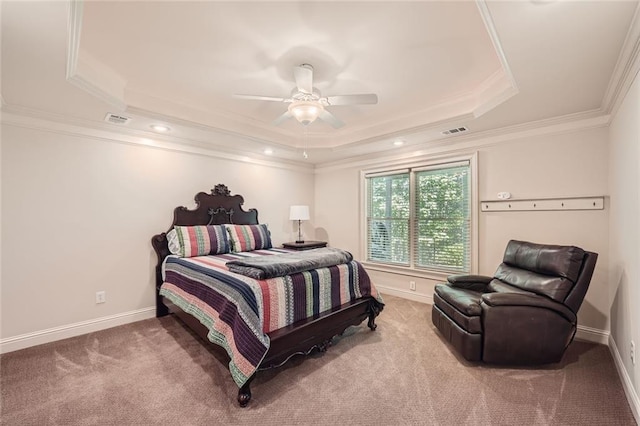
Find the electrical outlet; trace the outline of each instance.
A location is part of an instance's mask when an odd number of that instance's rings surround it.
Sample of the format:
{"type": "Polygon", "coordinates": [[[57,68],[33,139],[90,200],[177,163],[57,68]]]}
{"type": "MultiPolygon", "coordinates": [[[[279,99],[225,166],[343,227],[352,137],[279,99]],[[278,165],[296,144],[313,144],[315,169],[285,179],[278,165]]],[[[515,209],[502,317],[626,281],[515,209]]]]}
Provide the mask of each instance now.
{"type": "Polygon", "coordinates": [[[416,285],[415,281],[409,281],[409,286],[410,290],[415,291],[416,291],[416,285]]]}
{"type": "Polygon", "coordinates": [[[106,303],[106,292],[104,291],[100,291],[96,292],[96,304],[106,303]]]}
{"type": "Polygon", "coordinates": [[[630,355],[632,364],[635,365],[635,345],[634,341],[631,341],[630,346],[630,355]]]}

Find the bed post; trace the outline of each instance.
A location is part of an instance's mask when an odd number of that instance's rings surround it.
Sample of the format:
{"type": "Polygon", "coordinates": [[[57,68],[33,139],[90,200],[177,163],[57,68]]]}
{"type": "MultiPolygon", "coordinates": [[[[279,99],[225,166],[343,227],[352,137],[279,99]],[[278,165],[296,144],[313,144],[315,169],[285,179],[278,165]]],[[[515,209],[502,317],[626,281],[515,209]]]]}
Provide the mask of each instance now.
{"type": "Polygon", "coordinates": [[[156,314],[156,317],[161,317],[169,314],[169,310],[163,302],[163,298],[159,293],[162,282],[162,264],[165,258],[169,254],[168,243],[165,232],[154,236],[151,241],[158,258],[158,262],[155,269],[156,314]]]}
{"type": "Polygon", "coordinates": [[[368,310],[369,314],[367,326],[374,332],[378,326],[375,324],[375,319],[379,314],[382,310],[384,305],[383,305],[374,298],[372,297],[370,300],[368,310]]]}
{"type": "Polygon", "coordinates": [[[156,317],[159,318],[168,315],[170,312],[166,305],[163,302],[163,298],[160,294],[160,286],[162,285],[162,281],[161,277],[162,275],[160,265],[156,269],[156,287],[155,291],[156,297],[156,317]]]}
{"type": "Polygon", "coordinates": [[[237,398],[238,402],[241,407],[246,407],[252,397],[250,387],[251,383],[255,377],[255,372],[245,383],[239,390],[237,398]]]}

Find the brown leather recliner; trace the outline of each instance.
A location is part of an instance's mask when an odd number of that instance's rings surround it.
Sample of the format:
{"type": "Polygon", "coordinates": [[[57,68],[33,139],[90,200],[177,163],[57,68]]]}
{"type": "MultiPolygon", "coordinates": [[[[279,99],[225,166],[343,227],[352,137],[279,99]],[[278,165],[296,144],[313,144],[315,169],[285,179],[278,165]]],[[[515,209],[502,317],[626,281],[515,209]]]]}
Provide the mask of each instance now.
{"type": "Polygon", "coordinates": [[[435,286],[432,321],[445,338],[466,360],[500,364],[531,365],[559,362],[576,332],[578,311],[586,294],[595,266],[598,255],[574,246],[545,245],[513,240],[508,243],[502,263],[492,277],[473,275],[456,275],[448,277],[448,283],[435,286]]]}

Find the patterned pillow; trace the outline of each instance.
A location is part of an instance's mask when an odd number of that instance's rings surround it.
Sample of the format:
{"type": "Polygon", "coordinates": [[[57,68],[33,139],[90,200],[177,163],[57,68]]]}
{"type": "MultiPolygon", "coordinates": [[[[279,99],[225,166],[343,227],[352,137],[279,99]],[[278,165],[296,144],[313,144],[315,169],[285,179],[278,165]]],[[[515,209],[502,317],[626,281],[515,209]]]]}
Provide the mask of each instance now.
{"type": "Polygon", "coordinates": [[[225,225],[228,231],[231,245],[231,252],[244,252],[262,249],[272,248],[270,233],[266,224],[257,224],[255,225],[225,225]]]}
{"type": "Polygon", "coordinates": [[[212,254],[222,254],[230,252],[230,246],[226,230],[223,225],[203,225],[199,226],[175,226],[167,235],[169,249],[171,253],[183,257],[190,257],[207,255],[212,254]]]}

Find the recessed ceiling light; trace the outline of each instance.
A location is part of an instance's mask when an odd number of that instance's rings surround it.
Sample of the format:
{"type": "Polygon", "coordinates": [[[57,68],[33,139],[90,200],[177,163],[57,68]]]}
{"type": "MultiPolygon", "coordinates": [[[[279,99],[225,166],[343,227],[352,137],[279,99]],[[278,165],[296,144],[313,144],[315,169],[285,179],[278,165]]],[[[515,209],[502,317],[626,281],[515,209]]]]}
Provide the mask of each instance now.
{"type": "Polygon", "coordinates": [[[168,126],[159,124],[154,124],[149,127],[153,128],[151,129],[157,132],[167,132],[171,129],[168,126]]]}
{"type": "Polygon", "coordinates": [[[393,142],[393,145],[398,146],[402,146],[405,142],[404,140],[398,139],[393,142]]]}
{"type": "Polygon", "coordinates": [[[273,154],[273,150],[271,148],[267,148],[262,152],[265,152],[263,153],[267,155],[271,155],[273,154]]]}

